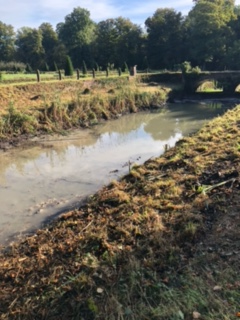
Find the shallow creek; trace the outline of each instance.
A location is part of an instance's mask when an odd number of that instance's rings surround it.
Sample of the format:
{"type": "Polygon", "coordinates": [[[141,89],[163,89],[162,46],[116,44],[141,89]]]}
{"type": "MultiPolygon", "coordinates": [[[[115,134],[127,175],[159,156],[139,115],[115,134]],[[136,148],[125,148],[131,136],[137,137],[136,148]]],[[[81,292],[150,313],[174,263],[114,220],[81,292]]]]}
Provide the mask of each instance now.
{"type": "Polygon", "coordinates": [[[36,139],[34,146],[0,153],[0,244],[6,244],[27,232],[33,231],[40,227],[47,221],[67,210],[78,207],[81,201],[87,196],[96,192],[99,188],[112,180],[117,179],[129,171],[129,167],[134,163],[141,164],[151,157],[156,157],[163,153],[166,145],[173,146],[181,137],[197,131],[206,121],[222,113],[227,108],[219,104],[191,103],[167,105],[161,113],[141,113],[124,116],[116,120],[107,122],[89,129],[75,131],[65,136],[49,136],[36,139]]]}

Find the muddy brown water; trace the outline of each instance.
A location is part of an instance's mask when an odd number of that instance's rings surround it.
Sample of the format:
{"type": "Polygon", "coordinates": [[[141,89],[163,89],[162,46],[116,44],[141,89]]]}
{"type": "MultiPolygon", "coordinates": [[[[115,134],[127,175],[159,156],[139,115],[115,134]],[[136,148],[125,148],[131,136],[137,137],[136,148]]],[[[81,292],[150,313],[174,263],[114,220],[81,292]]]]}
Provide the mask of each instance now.
{"type": "Polygon", "coordinates": [[[159,156],[163,153],[166,145],[173,146],[180,138],[196,131],[208,120],[224,112],[227,107],[216,103],[186,103],[169,105],[160,113],[140,113],[124,116],[116,120],[107,122],[89,129],[75,131],[65,136],[49,136],[37,139],[35,145],[28,148],[12,150],[0,153],[0,244],[5,244],[41,227],[50,219],[57,216],[62,212],[78,207],[85,197],[94,193],[105,184],[126,174],[133,163],[142,164],[149,158],[159,156]]]}

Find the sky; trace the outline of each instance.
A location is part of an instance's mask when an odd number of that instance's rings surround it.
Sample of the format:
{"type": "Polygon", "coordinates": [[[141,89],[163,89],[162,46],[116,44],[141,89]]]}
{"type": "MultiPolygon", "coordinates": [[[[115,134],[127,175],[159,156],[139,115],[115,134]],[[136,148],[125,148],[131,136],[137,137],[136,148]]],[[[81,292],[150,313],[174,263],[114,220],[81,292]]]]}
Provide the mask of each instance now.
{"type": "MultiPolygon", "coordinates": [[[[145,21],[149,17],[151,17],[158,8],[172,8],[185,15],[190,11],[193,5],[193,0],[0,0],[0,21],[13,26],[15,30],[25,26],[34,28],[38,28],[43,22],[50,22],[55,29],[57,23],[64,22],[65,16],[71,13],[75,7],[80,7],[89,10],[91,19],[97,22],[111,18],[116,18],[120,16],[125,18],[129,18],[132,22],[143,26],[145,21]]],[[[236,0],[235,4],[240,6],[240,0],[236,0]]]]}

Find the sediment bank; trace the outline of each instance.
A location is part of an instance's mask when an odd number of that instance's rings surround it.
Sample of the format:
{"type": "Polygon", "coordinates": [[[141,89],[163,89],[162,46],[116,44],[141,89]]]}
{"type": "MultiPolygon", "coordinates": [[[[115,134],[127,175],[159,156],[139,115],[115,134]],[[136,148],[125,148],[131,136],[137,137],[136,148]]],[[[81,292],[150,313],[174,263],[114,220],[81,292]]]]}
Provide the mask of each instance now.
{"type": "Polygon", "coordinates": [[[119,181],[114,181],[89,199],[83,207],[65,214],[44,229],[5,250],[0,257],[0,285],[1,319],[153,319],[233,319],[239,310],[239,292],[240,286],[239,265],[240,227],[239,206],[240,107],[236,108],[210,122],[195,135],[181,140],[161,157],[147,161],[144,165],[133,167],[130,173],[119,181]]]}

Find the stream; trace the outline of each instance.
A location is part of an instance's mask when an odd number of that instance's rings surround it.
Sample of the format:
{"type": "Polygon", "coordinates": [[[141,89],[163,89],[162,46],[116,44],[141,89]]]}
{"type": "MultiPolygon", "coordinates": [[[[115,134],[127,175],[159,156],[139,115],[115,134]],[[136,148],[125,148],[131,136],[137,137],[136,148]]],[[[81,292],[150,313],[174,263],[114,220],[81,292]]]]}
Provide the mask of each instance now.
{"type": "Polygon", "coordinates": [[[63,212],[78,207],[83,199],[94,193],[104,185],[108,184],[111,180],[118,179],[129,171],[129,167],[134,163],[141,164],[151,157],[160,156],[164,151],[166,145],[172,147],[179,139],[196,131],[208,120],[223,113],[228,107],[218,103],[205,103],[189,103],[167,104],[163,111],[156,113],[140,113],[123,116],[116,120],[106,122],[89,129],[75,130],[65,136],[53,135],[39,138],[35,138],[35,143],[31,147],[19,148],[0,153],[0,244],[5,245],[27,233],[32,232],[63,212]]]}

